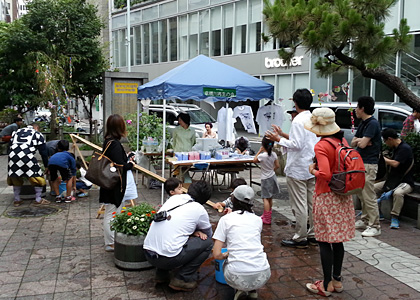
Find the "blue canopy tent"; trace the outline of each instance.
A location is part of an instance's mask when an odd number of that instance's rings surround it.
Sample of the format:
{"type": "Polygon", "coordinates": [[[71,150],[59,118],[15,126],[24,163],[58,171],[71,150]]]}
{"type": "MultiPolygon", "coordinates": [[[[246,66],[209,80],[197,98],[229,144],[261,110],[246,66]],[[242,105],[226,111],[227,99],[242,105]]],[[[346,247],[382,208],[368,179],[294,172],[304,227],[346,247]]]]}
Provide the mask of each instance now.
{"type": "MultiPolygon", "coordinates": [[[[203,55],[200,55],[173,69],[138,88],[138,99],[163,100],[164,107],[163,114],[163,123],[166,124],[166,100],[177,100],[216,101],[244,101],[248,100],[257,101],[263,99],[273,99],[274,95],[274,86],[237,69],[203,55]]],[[[163,158],[162,177],[164,170],[164,160],[163,158]]],[[[162,156],[164,157],[165,151],[164,146],[162,156]]],[[[165,138],[165,125],[163,135],[165,138]]]]}

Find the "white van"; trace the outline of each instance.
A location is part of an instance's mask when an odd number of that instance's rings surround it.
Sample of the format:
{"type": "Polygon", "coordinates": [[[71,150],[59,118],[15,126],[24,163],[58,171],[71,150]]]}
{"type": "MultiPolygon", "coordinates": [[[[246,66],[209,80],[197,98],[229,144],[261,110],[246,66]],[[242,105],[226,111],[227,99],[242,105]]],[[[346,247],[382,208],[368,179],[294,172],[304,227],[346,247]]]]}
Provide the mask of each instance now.
{"type": "MultiPolygon", "coordinates": [[[[375,102],[375,111],[373,116],[378,120],[382,129],[388,128],[392,128],[399,132],[402,130],[404,120],[412,113],[412,109],[407,105],[403,103],[375,102]]],[[[323,107],[329,107],[335,112],[337,125],[344,131],[344,135],[349,144],[353,138],[357,128],[361,120],[356,118],[355,110],[353,112],[355,129],[353,133],[351,127],[352,129],[351,115],[349,109],[351,106],[354,110],[358,104],[355,101],[350,107],[349,103],[341,102],[325,102],[320,103],[313,103],[311,106],[311,111],[316,108],[323,107]]]]}

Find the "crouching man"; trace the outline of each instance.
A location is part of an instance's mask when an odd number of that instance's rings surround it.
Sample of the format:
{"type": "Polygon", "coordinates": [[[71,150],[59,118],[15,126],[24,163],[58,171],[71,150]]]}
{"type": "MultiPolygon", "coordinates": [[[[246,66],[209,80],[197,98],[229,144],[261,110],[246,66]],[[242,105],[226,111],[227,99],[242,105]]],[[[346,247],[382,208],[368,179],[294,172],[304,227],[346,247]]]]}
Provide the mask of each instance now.
{"type": "Polygon", "coordinates": [[[213,243],[211,238],[212,232],[208,214],[203,206],[206,201],[210,199],[211,193],[211,189],[207,182],[202,181],[192,183],[188,190],[188,194],[174,195],[167,200],[156,215],[161,216],[160,220],[153,221],[144,242],[143,246],[147,260],[157,268],[155,281],[158,283],[170,282],[168,286],[175,290],[190,291],[197,287],[196,275],[197,271],[201,265],[209,256],[212,250],[213,243]],[[177,268],[178,271],[174,278],[170,279],[169,271],[177,268]]]}
{"type": "Polygon", "coordinates": [[[397,229],[400,227],[399,216],[404,203],[404,195],[412,192],[414,187],[413,169],[414,161],[411,147],[401,139],[398,136],[397,132],[394,129],[388,128],[382,131],[382,136],[383,140],[386,145],[393,150],[392,158],[384,157],[386,163],[390,168],[386,181],[375,183],[374,188],[378,196],[385,192],[393,190],[393,204],[391,214],[391,223],[390,228],[397,229]]]}

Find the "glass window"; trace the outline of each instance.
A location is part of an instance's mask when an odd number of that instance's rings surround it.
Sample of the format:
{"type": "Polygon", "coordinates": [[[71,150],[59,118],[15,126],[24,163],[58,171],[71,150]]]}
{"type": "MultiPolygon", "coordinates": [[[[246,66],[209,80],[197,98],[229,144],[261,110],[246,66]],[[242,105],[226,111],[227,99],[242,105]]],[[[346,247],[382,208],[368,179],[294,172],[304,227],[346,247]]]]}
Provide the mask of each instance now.
{"type": "Polygon", "coordinates": [[[391,128],[399,132],[401,132],[403,125],[403,123],[407,117],[406,115],[400,114],[396,112],[384,110],[379,110],[378,114],[379,120],[378,120],[381,126],[381,128],[391,128]]]}
{"type": "Polygon", "coordinates": [[[223,7],[223,24],[224,30],[223,35],[224,51],[224,55],[228,55],[232,54],[233,44],[233,25],[234,27],[233,21],[234,21],[232,17],[233,15],[233,4],[229,4],[224,6],[223,7]]]}
{"type": "Polygon", "coordinates": [[[189,0],[188,3],[188,10],[193,10],[195,9],[204,7],[209,5],[209,0],[189,0]]]}
{"type": "Polygon", "coordinates": [[[187,19],[188,21],[187,14],[183,16],[179,17],[179,39],[180,37],[179,44],[179,59],[182,60],[187,60],[188,58],[188,24],[187,19]]]}
{"type": "Polygon", "coordinates": [[[120,66],[119,61],[119,50],[118,35],[118,31],[113,31],[112,34],[113,52],[113,56],[112,54],[113,60],[113,65],[114,67],[118,67],[120,66]]]}
{"type": "MultiPolygon", "coordinates": [[[[406,18],[408,22],[407,24],[410,26],[410,31],[416,31],[420,30],[420,18],[418,18],[418,13],[419,1],[417,0],[405,0],[404,3],[404,14],[403,18],[406,18]]],[[[397,16],[398,16],[396,12],[395,14],[390,16],[397,16]]],[[[399,3],[397,2],[396,6],[394,7],[398,7],[399,3]]],[[[398,18],[394,17],[394,19],[397,19],[396,21],[399,21],[398,18]]],[[[398,28],[398,25],[395,25],[394,28],[398,28]]]]}
{"type": "Polygon", "coordinates": [[[220,56],[221,54],[221,36],[222,20],[221,7],[216,7],[211,10],[211,26],[212,30],[211,41],[211,55],[214,56],[220,56]]]}
{"type": "Polygon", "coordinates": [[[135,47],[133,55],[135,58],[135,65],[140,65],[142,64],[141,59],[141,35],[140,26],[136,26],[135,28],[134,26],[134,43],[135,47]]]}
{"type": "Polygon", "coordinates": [[[371,79],[362,76],[360,72],[356,70],[354,73],[353,84],[352,82],[353,90],[352,97],[353,101],[357,101],[358,97],[365,96],[370,94],[370,87],[371,79]]]}
{"type": "Polygon", "coordinates": [[[376,102],[394,102],[394,92],[386,86],[380,82],[376,80],[375,96],[374,98],[376,102]]]}
{"type": "Polygon", "coordinates": [[[160,5],[160,9],[159,14],[160,17],[165,17],[171,15],[176,14],[177,10],[177,1],[171,1],[173,2],[168,2],[160,5]]]}
{"type": "Polygon", "coordinates": [[[294,77],[294,90],[303,88],[310,89],[309,84],[309,75],[308,73],[305,73],[301,74],[295,74],[294,77]]]}
{"type": "MultiPolygon", "coordinates": [[[[351,116],[351,112],[347,109],[350,109],[347,107],[345,108],[340,108],[336,109],[335,113],[335,117],[337,125],[341,128],[344,129],[351,129],[352,127],[351,116]]],[[[361,119],[356,118],[355,113],[353,110],[354,121],[354,125],[356,129],[359,125],[361,121],[361,119]]]]}
{"type": "Polygon", "coordinates": [[[177,37],[178,39],[177,32],[177,18],[171,18],[169,19],[170,35],[170,60],[172,61],[176,61],[177,59],[177,37]]]}
{"type": "Polygon", "coordinates": [[[198,13],[194,13],[189,15],[189,54],[188,58],[190,59],[196,57],[198,54],[198,13]]]}
{"type": "Polygon", "coordinates": [[[164,20],[160,21],[159,22],[160,40],[161,58],[161,62],[167,62],[168,60],[168,32],[167,19],[164,20]]]}
{"type": "MultiPolygon", "coordinates": [[[[274,40],[271,36],[269,40],[270,41],[266,42],[267,43],[262,42],[263,48],[263,50],[268,51],[276,49],[275,46],[275,38],[274,40]]],[[[263,26],[264,32],[266,36],[270,36],[270,32],[268,27],[266,23],[264,23],[263,26]]]]}
{"type": "Polygon", "coordinates": [[[346,69],[340,69],[339,71],[335,72],[332,76],[332,88],[334,95],[338,98],[334,101],[339,102],[348,102],[346,92],[342,91],[341,86],[348,82],[348,74],[346,69]]]}
{"type": "Polygon", "coordinates": [[[159,47],[158,41],[159,41],[158,22],[156,21],[151,23],[151,28],[152,46],[152,63],[158,63],[159,61],[159,47]]]}
{"type": "Polygon", "coordinates": [[[121,16],[114,17],[112,20],[112,29],[114,29],[126,26],[125,15],[119,15],[121,16]]]}
{"type": "Polygon", "coordinates": [[[209,10],[205,10],[205,11],[200,12],[200,16],[199,20],[200,26],[199,30],[200,34],[200,54],[203,54],[207,56],[209,55],[209,37],[210,23],[209,10]]]}
{"type": "Polygon", "coordinates": [[[156,5],[151,7],[150,7],[143,10],[143,21],[147,21],[155,19],[159,18],[158,17],[158,6],[156,5]]]}
{"type": "Polygon", "coordinates": [[[119,55],[120,66],[127,66],[127,59],[126,40],[126,29],[123,29],[119,31],[119,47],[120,57],[119,55]]]}
{"type": "Polygon", "coordinates": [[[178,11],[181,12],[186,12],[187,10],[187,0],[178,0],[178,11]]]}
{"type": "Polygon", "coordinates": [[[191,120],[191,124],[200,124],[208,122],[209,122],[213,123],[217,121],[210,115],[206,112],[202,110],[189,110],[187,111],[190,116],[191,120]]]}
{"type": "Polygon", "coordinates": [[[149,24],[144,24],[146,25],[143,25],[143,50],[144,58],[143,56],[144,64],[149,64],[150,62],[150,35],[149,24]]]}
{"type": "Polygon", "coordinates": [[[235,3],[236,26],[235,31],[235,54],[244,53],[246,52],[246,35],[247,13],[247,1],[242,0],[235,3]]]}
{"type": "Polygon", "coordinates": [[[141,11],[136,11],[138,12],[132,12],[130,15],[130,23],[133,24],[140,23],[141,21],[141,11]]]}
{"type": "Polygon", "coordinates": [[[249,22],[250,20],[249,29],[249,48],[248,52],[255,52],[261,50],[261,29],[262,13],[261,0],[249,0],[249,22]]]}
{"type": "Polygon", "coordinates": [[[134,38],[134,29],[132,26],[130,29],[130,64],[131,66],[134,65],[135,59],[134,53],[135,49],[134,38]]]}

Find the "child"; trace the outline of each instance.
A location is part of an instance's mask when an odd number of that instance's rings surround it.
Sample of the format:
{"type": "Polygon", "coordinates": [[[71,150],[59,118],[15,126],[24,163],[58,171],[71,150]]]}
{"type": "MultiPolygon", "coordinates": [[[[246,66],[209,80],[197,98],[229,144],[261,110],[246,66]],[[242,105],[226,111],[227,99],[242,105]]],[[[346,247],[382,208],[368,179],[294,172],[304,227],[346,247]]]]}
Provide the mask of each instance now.
{"type": "Polygon", "coordinates": [[[85,177],[85,176],[87,172],[81,165],[79,162],[76,162],[76,167],[77,169],[80,173],[80,177],[77,178],[76,184],[76,188],[79,193],[76,195],[79,197],[87,197],[88,195],[87,189],[88,190],[92,187],[92,183],[88,180],[85,177]]]}
{"type": "Polygon", "coordinates": [[[69,142],[66,140],[60,140],[57,145],[58,152],[51,156],[50,161],[49,159],[48,169],[50,173],[53,187],[56,194],[56,202],[61,204],[62,199],[59,193],[59,189],[60,179],[57,172],[59,172],[62,178],[62,180],[66,182],[66,197],[64,201],[67,203],[69,203],[76,200],[71,194],[73,188],[74,191],[76,188],[75,180],[76,170],[76,163],[74,157],[71,153],[68,152],[69,148],[69,142]]]}
{"type": "Polygon", "coordinates": [[[274,142],[270,140],[264,136],[262,141],[262,145],[257,153],[254,158],[254,163],[261,162],[261,197],[263,198],[264,206],[264,210],[262,218],[264,224],[271,224],[272,206],[272,199],[274,195],[280,193],[280,189],[278,185],[277,178],[275,172],[275,170],[279,168],[279,163],[277,159],[277,154],[274,152],[272,152],[274,142]]]}
{"type": "Polygon", "coordinates": [[[238,299],[249,292],[249,298],[255,299],[259,298],[255,289],[261,288],[269,279],[271,275],[270,266],[268,262],[267,257],[263,250],[263,246],[261,242],[262,220],[252,212],[254,193],[252,188],[245,185],[241,185],[234,190],[232,199],[233,207],[233,211],[227,214],[220,219],[213,237],[214,240],[213,253],[214,258],[221,260],[226,259],[223,268],[225,279],[228,285],[238,290],[237,291],[234,299],[238,299]],[[222,253],[221,251],[225,242],[228,252],[222,253]]]}
{"type": "Polygon", "coordinates": [[[175,177],[170,177],[172,178],[167,179],[164,184],[164,188],[168,195],[170,196],[183,194],[182,189],[182,183],[179,179],[175,177]]]}
{"type": "MultiPolygon", "coordinates": [[[[224,214],[229,213],[231,212],[233,207],[232,200],[232,194],[227,198],[227,199],[221,202],[218,202],[213,205],[213,208],[217,210],[225,208],[224,209],[224,214]]],[[[244,178],[236,178],[232,181],[231,186],[232,193],[239,185],[247,185],[247,183],[244,178]]]]}

